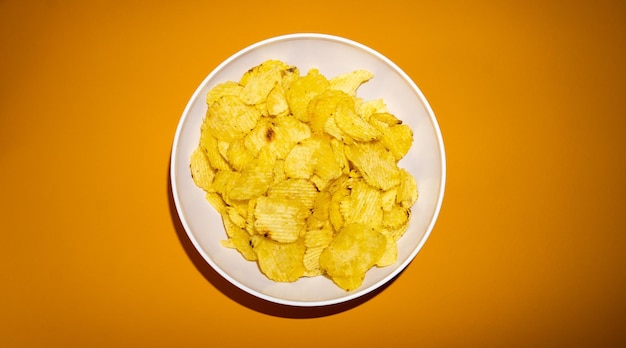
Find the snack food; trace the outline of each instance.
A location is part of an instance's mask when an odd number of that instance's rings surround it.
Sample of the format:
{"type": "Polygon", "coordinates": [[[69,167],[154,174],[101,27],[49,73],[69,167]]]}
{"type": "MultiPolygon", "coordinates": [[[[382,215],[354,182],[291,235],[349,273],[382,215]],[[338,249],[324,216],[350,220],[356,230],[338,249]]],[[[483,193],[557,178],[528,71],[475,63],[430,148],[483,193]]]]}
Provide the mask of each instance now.
{"type": "Polygon", "coordinates": [[[217,85],[207,93],[207,113],[202,125],[199,145],[192,154],[190,168],[195,184],[206,192],[207,201],[221,214],[227,236],[222,245],[236,250],[247,260],[257,262],[260,270],[270,279],[281,282],[292,282],[302,277],[327,276],[344,290],[354,290],[360,286],[367,271],[373,267],[383,267],[394,263],[397,257],[397,241],[407,229],[413,204],[417,199],[417,185],[411,174],[398,166],[398,161],[404,157],[412,145],[413,134],[410,128],[389,112],[382,100],[365,101],[357,96],[358,87],[374,77],[366,70],[357,70],[328,79],[314,68],[302,76],[298,68],[278,60],[269,60],[245,72],[239,82],[230,81],[217,85]]]}

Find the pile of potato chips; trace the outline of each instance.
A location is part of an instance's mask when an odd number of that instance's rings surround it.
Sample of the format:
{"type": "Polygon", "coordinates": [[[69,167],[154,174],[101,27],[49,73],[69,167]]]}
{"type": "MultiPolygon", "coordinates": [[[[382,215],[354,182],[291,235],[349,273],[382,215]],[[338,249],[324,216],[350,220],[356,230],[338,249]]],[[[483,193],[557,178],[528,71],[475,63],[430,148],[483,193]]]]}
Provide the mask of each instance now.
{"type": "Polygon", "coordinates": [[[412,207],[418,197],[416,181],[410,173],[398,166],[398,161],[406,155],[413,142],[412,130],[389,112],[382,100],[364,100],[355,95],[359,86],[373,78],[373,74],[365,70],[357,70],[328,79],[316,69],[311,69],[304,75],[295,67],[278,60],[268,60],[246,72],[238,82],[231,81],[217,85],[206,94],[207,113],[202,125],[199,145],[192,155],[190,167],[195,184],[206,191],[206,198],[222,216],[227,236],[221,243],[226,247],[235,249],[247,260],[257,262],[261,272],[270,279],[279,282],[293,282],[302,277],[327,276],[345,291],[355,290],[362,284],[365,274],[370,268],[390,265],[397,260],[397,241],[407,229],[412,207]]]}

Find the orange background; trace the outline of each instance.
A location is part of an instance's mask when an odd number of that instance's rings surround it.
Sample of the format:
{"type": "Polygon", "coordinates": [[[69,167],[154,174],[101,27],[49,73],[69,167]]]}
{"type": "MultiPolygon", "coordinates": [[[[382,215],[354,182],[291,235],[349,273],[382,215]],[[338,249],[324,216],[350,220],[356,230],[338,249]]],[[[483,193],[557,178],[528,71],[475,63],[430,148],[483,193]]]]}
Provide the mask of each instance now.
{"type": "Polygon", "coordinates": [[[0,181],[2,196],[0,203],[0,347],[198,347],[215,346],[330,347],[375,346],[388,347],[525,347],[626,346],[626,255],[624,132],[626,128],[626,4],[619,1],[333,1],[264,3],[257,1],[34,1],[0,0],[0,181]],[[418,83],[438,117],[447,149],[448,181],[440,218],[428,242],[410,266],[390,286],[353,304],[323,308],[299,309],[265,303],[236,290],[204,264],[187,239],[176,216],[169,188],[169,157],[176,126],[187,101],[200,82],[220,62],[247,45],[272,36],[296,32],[320,32],[347,37],[367,45],[392,59],[418,83]]]}

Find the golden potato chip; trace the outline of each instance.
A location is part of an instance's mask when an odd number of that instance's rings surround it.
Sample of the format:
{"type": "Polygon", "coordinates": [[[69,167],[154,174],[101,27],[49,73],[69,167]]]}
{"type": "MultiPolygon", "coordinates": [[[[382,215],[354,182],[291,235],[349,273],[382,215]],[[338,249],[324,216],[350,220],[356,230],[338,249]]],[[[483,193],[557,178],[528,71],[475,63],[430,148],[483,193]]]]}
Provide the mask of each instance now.
{"type": "Polygon", "coordinates": [[[328,247],[320,254],[320,268],[340,286],[348,291],[356,289],[361,284],[366,272],[378,262],[385,251],[387,241],[386,237],[379,232],[365,225],[357,223],[353,223],[345,226],[341,229],[328,247]],[[352,280],[346,283],[342,282],[343,278],[352,280]]]}
{"type": "Polygon", "coordinates": [[[329,141],[320,140],[319,145],[309,160],[314,163],[314,168],[313,173],[317,175],[322,179],[330,180],[338,177],[343,174],[343,167],[346,163],[340,163],[339,159],[341,155],[338,155],[329,141]]]}
{"type": "Polygon", "coordinates": [[[347,291],[351,291],[357,289],[363,284],[364,274],[360,274],[355,276],[349,277],[335,276],[331,278],[335,284],[336,284],[341,288],[347,291]]]}
{"type": "Polygon", "coordinates": [[[383,219],[382,199],[380,191],[361,180],[351,180],[349,186],[349,195],[340,201],[339,209],[344,219],[345,224],[359,223],[377,230],[382,227],[383,219]]]}
{"type": "Polygon", "coordinates": [[[410,127],[406,125],[401,124],[389,127],[388,132],[386,132],[381,139],[382,142],[387,149],[389,149],[394,156],[396,160],[400,160],[407,154],[410,149],[412,145],[413,139],[413,133],[410,127]]]}
{"type": "Polygon", "coordinates": [[[369,142],[367,143],[355,143],[345,148],[347,157],[359,171],[370,185],[385,190],[392,188],[400,183],[400,172],[393,154],[384,148],[380,142],[369,142]]]}
{"type": "Polygon", "coordinates": [[[280,85],[284,74],[283,71],[293,68],[281,61],[277,60],[267,60],[247,71],[241,78],[240,83],[243,87],[240,95],[243,102],[249,105],[254,105],[265,101],[272,90],[276,85],[280,85]]]}
{"type": "Polygon", "coordinates": [[[228,215],[230,221],[237,226],[241,228],[245,228],[246,226],[246,211],[241,212],[234,206],[228,206],[227,205],[225,214],[228,215]]]}
{"type": "Polygon", "coordinates": [[[337,90],[326,90],[313,97],[307,106],[308,120],[313,133],[319,135],[326,133],[326,124],[336,111],[339,105],[345,105],[349,108],[354,108],[354,99],[344,92],[337,90]]]}
{"type": "Polygon", "coordinates": [[[306,271],[302,276],[311,277],[323,275],[323,271],[320,267],[319,259],[321,254],[326,247],[327,246],[315,246],[311,247],[306,247],[305,253],[303,259],[303,263],[306,271]]]}
{"type": "Polygon", "coordinates": [[[403,207],[408,208],[412,207],[418,199],[418,193],[417,184],[414,177],[404,168],[400,168],[399,172],[400,174],[400,184],[396,199],[403,207]]]}
{"type": "Polygon", "coordinates": [[[248,200],[265,194],[269,189],[274,179],[274,164],[275,160],[269,152],[265,151],[261,151],[259,157],[254,160],[244,168],[234,182],[233,186],[228,193],[229,198],[235,200],[248,200]]]}
{"type": "Polygon", "coordinates": [[[309,215],[310,211],[296,200],[280,197],[271,197],[261,196],[257,198],[254,214],[255,219],[254,224],[255,229],[258,233],[275,241],[283,243],[288,243],[293,242],[303,235],[306,230],[306,219],[309,215]]]}
{"type": "Polygon", "coordinates": [[[330,116],[329,116],[324,125],[324,132],[338,140],[347,145],[354,143],[355,140],[347,133],[342,130],[338,125],[336,121],[337,114],[336,116],[337,108],[334,113],[330,116]]]}
{"type": "Polygon", "coordinates": [[[318,94],[321,93],[329,88],[329,81],[316,69],[310,69],[307,74],[292,82],[289,86],[286,92],[287,99],[292,115],[302,121],[309,121],[309,114],[307,110],[309,102],[318,94]]]}
{"type": "Polygon", "coordinates": [[[381,122],[389,126],[392,126],[402,124],[402,121],[397,118],[393,115],[387,112],[373,112],[371,115],[370,119],[377,120],[375,121],[381,122]]]}
{"type": "Polygon", "coordinates": [[[355,109],[357,113],[364,119],[369,121],[375,115],[379,113],[387,113],[388,111],[387,107],[383,100],[381,99],[368,100],[366,101],[359,98],[355,98],[355,109]]]}
{"type": "Polygon", "coordinates": [[[396,239],[391,236],[386,235],[386,246],[385,251],[381,257],[376,264],[377,267],[385,267],[391,265],[396,262],[398,255],[398,249],[396,239]]]}
{"type": "Polygon", "coordinates": [[[205,196],[205,198],[210,205],[214,207],[214,208],[218,213],[223,214],[227,211],[226,210],[227,205],[220,194],[216,192],[207,192],[205,196]]]}
{"type": "Polygon", "coordinates": [[[237,96],[241,95],[242,89],[243,91],[243,86],[236,82],[231,81],[227,81],[227,82],[219,84],[215,86],[209,90],[206,96],[206,102],[208,106],[212,104],[219,99],[224,95],[237,96]]]}
{"type": "MultiPolygon", "coordinates": [[[[339,105],[334,115],[334,119],[337,126],[344,134],[357,141],[365,142],[378,139],[383,133],[370,124],[355,112],[354,109],[343,104],[339,105]]],[[[345,135],[340,138],[345,138],[345,135]]]]}
{"type": "Polygon", "coordinates": [[[334,238],[334,230],[329,227],[323,227],[325,228],[307,230],[304,236],[304,243],[307,248],[314,247],[323,247],[327,246],[331,243],[334,238]]]}
{"type": "Polygon", "coordinates": [[[294,178],[309,179],[315,170],[315,164],[314,155],[322,142],[317,138],[308,138],[299,143],[294,146],[285,159],[285,172],[288,177],[294,178]]]}
{"type": "Polygon", "coordinates": [[[391,209],[387,211],[383,211],[382,221],[382,225],[386,228],[394,229],[404,225],[408,223],[409,217],[409,210],[401,205],[394,205],[391,209]]]}
{"type": "Polygon", "coordinates": [[[211,167],[216,170],[231,170],[230,166],[228,162],[221,154],[218,146],[219,140],[210,134],[203,125],[201,132],[200,139],[200,145],[205,151],[210,163],[211,167]]]}
{"type": "Polygon", "coordinates": [[[237,200],[231,199],[228,203],[229,206],[234,208],[237,212],[239,214],[244,217],[247,217],[248,207],[248,200],[237,200]]]}
{"type": "Polygon", "coordinates": [[[252,152],[247,149],[245,145],[244,139],[239,139],[234,141],[229,145],[224,158],[230,166],[230,167],[236,171],[241,171],[253,161],[254,161],[255,157],[252,152]]]}
{"type": "Polygon", "coordinates": [[[367,70],[359,69],[347,73],[341,74],[329,80],[330,88],[334,90],[340,90],[351,96],[355,95],[358,88],[364,83],[368,81],[374,77],[373,73],[367,70]]]}
{"type": "Polygon", "coordinates": [[[397,240],[405,233],[408,228],[409,223],[411,214],[411,212],[409,209],[408,213],[408,217],[405,223],[399,226],[391,228],[382,228],[381,233],[387,236],[389,236],[397,240]]]}
{"type": "Polygon", "coordinates": [[[190,161],[190,167],[193,179],[195,184],[199,187],[203,189],[208,192],[213,190],[211,186],[214,178],[215,177],[215,173],[211,166],[208,158],[205,152],[202,147],[198,147],[193,151],[190,161]]]}
{"type": "Polygon", "coordinates": [[[236,181],[241,175],[242,173],[228,170],[221,170],[216,172],[213,182],[212,186],[215,191],[221,195],[225,202],[229,202],[228,194],[236,182],[236,181]]]}
{"type": "Polygon", "coordinates": [[[311,136],[311,131],[308,125],[292,116],[287,116],[274,119],[271,124],[271,133],[268,131],[265,136],[268,141],[270,149],[275,154],[277,159],[285,159],[295,145],[311,136]]]}
{"type": "Polygon", "coordinates": [[[246,219],[246,223],[245,228],[246,230],[250,235],[259,234],[255,227],[255,222],[256,218],[254,214],[256,207],[257,198],[254,198],[247,201],[246,219]]]}
{"type": "Polygon", "coordinates": [[[250,243],[251,237],[245,229],[239,226],[231,220],[228,216],[224,216],[223,221],[224,225],[228,238],[228,242],[221,244],[233,248],[240,252],[246,260],[253,261],[257,259],[256,253],[254,252],[250,243]]]}
{"type": "Polygon", "coordinates": [[[234,200],[248,200],[257,197],[266,193],[273,181],[273,172],[271,168],[268,170],[258,169],[254,167],[247,170],[244,170],[234,183],[232,188],[228,192],[228,198],[234,200]]]}
{"type": "Polygon", "coordinates": [[[250,238],[252,247],[255,253],[260,270],[270,279],[279,282],[292,282],[297,280],[304,275],[306,270],[303,261],[306,248],[301,239],[288,243],[280,243],[260,235],[255,235],[250,238]]]}
{"type": "Polygon", "coordinates": [[[347,176],[343,176],[338,179],[331,191],[331,199],[328,210],[330,222],[335,230],[338,231],[342,229],[345,221],[343,215],[341,211],[341,202],[345,199],[350,195],[350,188],[348,187],[348,183],[347,176]]]}
{"type": "Polygon", "coordinates": [[[276,159],[276,161],[274,167],[274,179],[273,183],[275,184],[284,180],[287,179],[287,175],[285,174],[284,165],[284,160],[282,159],[276,159]]]}
{"type": "Polygon", "coordinates": [[[258,156],[258,155],[262,148],[270,144],[273,139],[275,134],[275,130],[270,119],[265,118],[261,118],[254,127],[254,128],[247,133],[243,139],[245,149],[254,157],[258,156]]]}
{"type": "Polygon", "coordinates": [[[382,200],[382,208],[384,212],[388,212],[389,211],[395,206],[396,202],[397,191],[397,187],[394,187],[382,193],[381,202],[382,200]]]}
{"type": "Polygon", "coordinates": [[[289,105],[287,101],[284,89],[282,84],[276,83],[272,89],[269,93],[267,97],[266,104],[267,114],[271,116],[284,116],[288,115],[289,111],[289,105]]]}
{"type": "Polygon", "coordinates": [[[313,183],[305,179],[291,178],[286,178],[285,180],[274,183],[267,193],[267,197],[279,197],[294,200],[298,200],[301,205],[306,209],[311,210],[314,208],[314,203],[319,192],[313,183]]]}
{"type": "Polygon", "coordinates": [[[345,154],[345,144],[340,141],[336,139],[331,139],[330,144],[336,161],[342,169],[342,173],[345,174],[349,173],[350,169],[349,162],[345,154]]]}
{"type": "Polygon", "coordinates": [[[254,128],[261,117],[261,113],[257,109],[242,102],[237,96],[225,95],[215,101],[215,102],[208,106],[208,110],[204,122],[208,131],[218,139],[226,141],[231,141],[242,138],[251,130],[254,128]]]}
{"type": "Polygon", "coordinates": [[[311,214],[307,219],[307,232],[313,230],[327,228],[333,231],[329,218],[329,209],[331,201],[331,194],[327,190],[323,190],[316,195],[311,214]]]}

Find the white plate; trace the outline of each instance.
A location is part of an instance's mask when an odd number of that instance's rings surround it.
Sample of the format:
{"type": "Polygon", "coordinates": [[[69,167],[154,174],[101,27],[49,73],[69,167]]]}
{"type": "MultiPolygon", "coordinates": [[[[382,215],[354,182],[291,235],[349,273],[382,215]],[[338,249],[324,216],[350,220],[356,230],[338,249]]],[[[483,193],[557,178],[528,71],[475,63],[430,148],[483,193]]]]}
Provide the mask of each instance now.
{"type": "Polygon", "coordinates": [[[376,51],[354,41],[332,35],[303,33],[275,37],[254,44],[238,52],[223,62],[208,75],[193,94],[182,115],[174,139],[171,158],[171,182],[174,201],[182,224],[191,241],[209,265],[230,282],[250,294],[272,302],[294,306],[319,306],[335,304],[358,298],[373,291],[391,280],[409,265],[429,237],[439,213],[444,193],[446,171],[444,146],[440,130],[434,114],[425,98],[414,82],[398,66],[376,51]],[[414,143],[408,154],[398,164],[412,173],[418,182],[419,198],[414,207],[408,230],[398,243],[399,254],[397,262],[391,266],[371,269],[367,274],[361,288],[347,293],[325,277],[303,278],[293,283],[278,283],[267,279],[259,270],[256,263],[247,261],[235,250],[223,248],[218,241],[226,238],[221,218],[205,199],[204,191],[195,186],[190,174],[189,161],[191,153],[198,146],[201,124],[206,112],[205,94],[216,84],[227,81],[237,81],[249,69],[268,59],[278,59],[295,66],[304,74],[311,68],[316,68],[328,78],[357,69],[366,69],[374,73],[374,78],[359,88],[358,96],[366,100],[383,98],[390,112],[412,128],[414,133],[414,143]]]}

